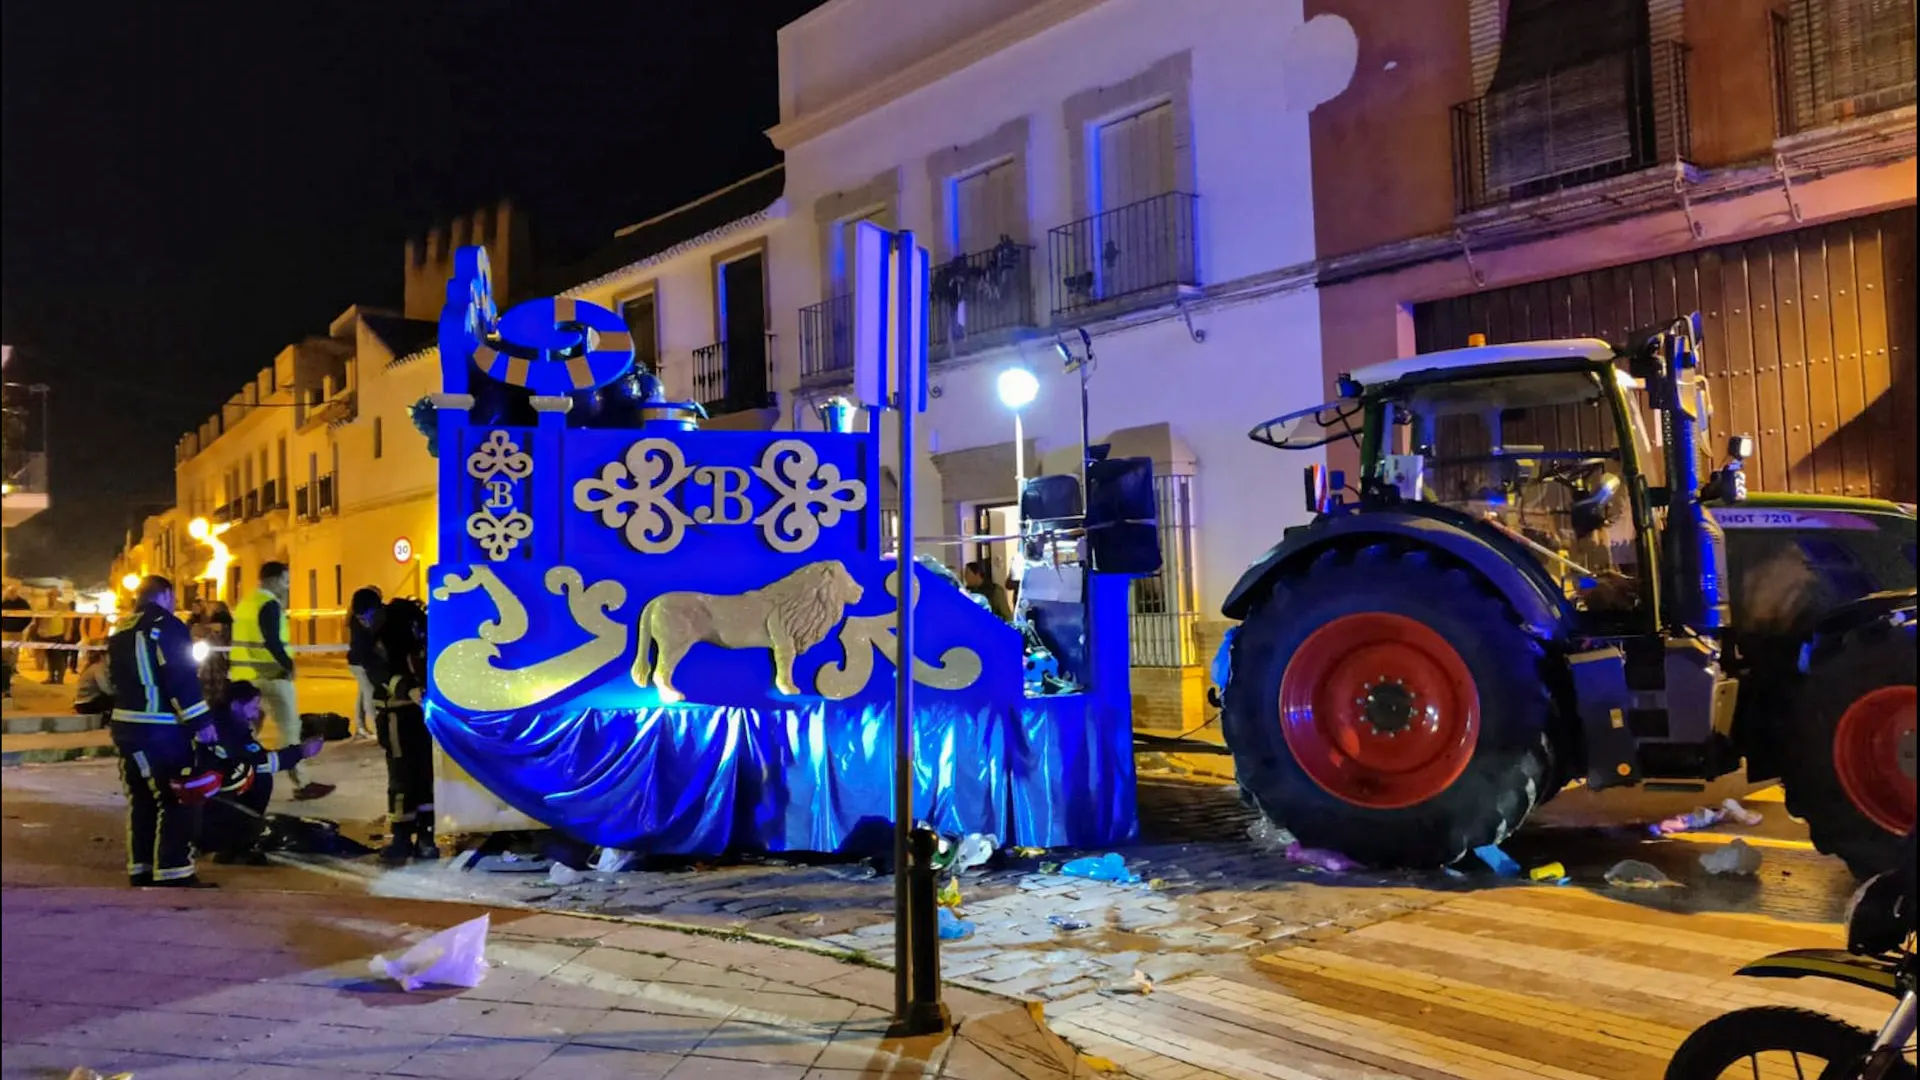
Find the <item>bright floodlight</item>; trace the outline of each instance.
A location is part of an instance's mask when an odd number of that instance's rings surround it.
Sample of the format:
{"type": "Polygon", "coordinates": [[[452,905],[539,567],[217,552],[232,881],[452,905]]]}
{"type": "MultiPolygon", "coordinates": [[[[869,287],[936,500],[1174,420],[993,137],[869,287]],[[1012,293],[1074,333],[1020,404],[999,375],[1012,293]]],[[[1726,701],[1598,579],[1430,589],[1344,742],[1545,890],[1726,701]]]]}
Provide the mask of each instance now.
{"type": "Polygon", "coordinates": [[[188,524],[188,533],[193,539],[205,541],[210,532],[210,526],[206,518],[195,518],[188,524]]]}
{"type": "Polygon", "coordinates": [[[1037,395],[1039,384],[1033,373],[1025,368],[1015,367],[1003,371],[997,379],[997,393],[1002,404],[1013,410],[1019,410],[1032,402],[1037,395]]]}
{"type": "Polygon", "coordinates": [[[127,591],[132,592],[138,589],[142,581],[140,575],[133,573],[128,573],[121,580],[121,584],[127,591]]]}
{"type": "Polygon", "coordinates": [[[203,664],[211,654],[210,645],[205,641],[194,641],[191,646],[191,657],[196,664],[203,664]]]}

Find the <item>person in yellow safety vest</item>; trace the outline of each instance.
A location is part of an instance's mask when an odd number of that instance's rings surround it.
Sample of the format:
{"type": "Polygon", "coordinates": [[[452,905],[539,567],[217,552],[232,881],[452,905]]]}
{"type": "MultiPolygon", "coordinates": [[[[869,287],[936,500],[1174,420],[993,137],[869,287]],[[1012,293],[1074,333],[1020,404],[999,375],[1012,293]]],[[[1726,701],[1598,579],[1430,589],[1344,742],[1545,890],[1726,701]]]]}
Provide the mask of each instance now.
{"type": "MultiPolygon", "coordinates": [[[[242,599],[234,610],[228,675],[231,682],[250,682],[259,690],[267,716],[278,729],[278,744],[291,745],[301,743],[302,735],[294,684],[294,664],[286,645],[286,612],[291,582],[290,568],[285,562],[271,561],[261,565],[257,589],[242,599]]],[[[309,781],[296,766],[287,771],[294,784],[293,799],[312,800],[333,792],[335,786],[309,781]]]]}

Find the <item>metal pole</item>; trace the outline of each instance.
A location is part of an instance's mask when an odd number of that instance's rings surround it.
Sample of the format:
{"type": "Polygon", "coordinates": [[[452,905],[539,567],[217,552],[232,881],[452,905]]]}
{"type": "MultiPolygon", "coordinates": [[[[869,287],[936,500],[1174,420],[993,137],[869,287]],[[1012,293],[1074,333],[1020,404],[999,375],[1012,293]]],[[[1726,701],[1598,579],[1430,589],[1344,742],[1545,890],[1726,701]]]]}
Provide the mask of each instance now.
{"type": "Polygon", "coordinates": [[[903,1025],[911,1022],[913,938],[909,891],[910,833],[912,826],[912,794],[913,626],[911,616],[914,595],[913,538],[916,390],[911,335],[907,324],[910,309],[904,286],[913,261],[912,234],[904,231],[896,234],[890,329],[895,338],[896,406],[899,418],[899,467],[898,491],[902,517],[897,548],[896,674],[894,792],[895,945],[896,1020],[903,1025]]]}
{"type": "MultiPolygon", "coordinates": [[[[1022,536],[1022,518],[1021,498],[1024,488],[1024,437],[1022,416],[1020,409],[1013,409],[1015,470],[1016,474],[1015,499],[1010,532],[1017,537],[1022,536]]],[[[1008,574],[1010,578],[1023,572],[1024,543],[1017,539],[1013,543],[1013,550],[1008,562],[1008,574]]]]}

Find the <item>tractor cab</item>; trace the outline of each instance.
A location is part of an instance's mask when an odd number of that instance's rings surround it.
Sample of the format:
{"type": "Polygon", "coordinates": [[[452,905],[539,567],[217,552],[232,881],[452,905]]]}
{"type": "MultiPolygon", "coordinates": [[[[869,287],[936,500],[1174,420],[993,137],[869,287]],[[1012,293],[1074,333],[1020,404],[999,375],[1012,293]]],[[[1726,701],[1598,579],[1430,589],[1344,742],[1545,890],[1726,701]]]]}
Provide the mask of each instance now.
{"type": "MultiPolygon", "coordinates": [[[[1355,370],[1340,379],[1341,399],[1266,421],[1250,434],[1258,442],[1295,451],[1350,441],[1359,451],[1358,481],[1314,465],[1305,472],[1305,499],[1311,512],[1333,516],[1388,509],[1414,512],[1481,534],[1490,533],[1594,633],[1650,631],[1661,624],[1658,555],[1667,506],[1662,426],[1645,378],[1635,376],[1636,356],[1594,338],[1466,348],[1400,359],[1355,370]]],[[[1738,460],[1713,485],[1731,488],[1738,460]]]]}

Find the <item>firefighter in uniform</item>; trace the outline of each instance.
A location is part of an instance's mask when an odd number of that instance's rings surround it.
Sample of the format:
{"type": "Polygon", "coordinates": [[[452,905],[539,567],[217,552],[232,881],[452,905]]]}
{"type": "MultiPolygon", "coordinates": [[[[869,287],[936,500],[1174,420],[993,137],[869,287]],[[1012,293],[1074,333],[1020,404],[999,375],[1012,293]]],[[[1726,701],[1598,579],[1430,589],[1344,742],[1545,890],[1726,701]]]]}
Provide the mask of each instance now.
{"type": "Polygon", "coordinates": [[[216,864],[265,865],[267,815],[275,774],[320,754],[324,741],[318,736],[271,751],[261,744],[262,696],[250,682],[231,683],[224,705],[214,707],[209,716],[219,735],[212,766],[222,772],[222,789],[206,806],[197,847],[211,853],[216,864]]]}
{"type": "Polygon", "coordinates": [[[128,875],[134,886],[205,887],[196,876],[191,847],[198,829],[198,804],[208,794],[196,769],[196,744],[212,745],[218,740],[203,700],[189,630],[173,613],[174,590],[168,579],[152,575],[143,580],[135,596],[135,608],[126,625],[109,639],[109,675],[115,698],[109,726],[112,740],[121,757],[123,781],[129,798],[128,875]]]}
{"type": "Polygon", "coordinates": [[[375,686],[377,740],[385,753],[388,777],[390,841],[380,854],[384,862],[402,863],[412,859],[437,859],[441,854],[435,842],[433,741],[424,719],[427,664],[425,612],[416,601],[395,598],[382,609],[375,628],[376,639],[369,674],[375,686]]]}

